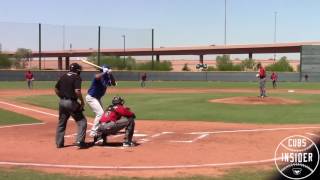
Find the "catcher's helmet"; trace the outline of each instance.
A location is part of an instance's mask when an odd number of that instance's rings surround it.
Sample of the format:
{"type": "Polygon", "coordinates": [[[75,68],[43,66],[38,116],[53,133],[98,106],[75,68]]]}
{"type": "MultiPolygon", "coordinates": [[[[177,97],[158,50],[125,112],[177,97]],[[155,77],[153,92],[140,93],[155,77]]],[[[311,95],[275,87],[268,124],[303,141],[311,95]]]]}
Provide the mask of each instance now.
{"type": "Polygon", "coordinates": [[[82,69],[82,67],[77,63],[72,63],[70,66],[70,71],[75,73],[80,74],[80,73],[82,69]]]}
{"type": "Polygon", "coordinates": [[[124,99],[119,96],[115,96],[114,98],[113,96],[112,103],[114,105],[118,105],[119,104],[123,105],[125,103],[124,99]]]}

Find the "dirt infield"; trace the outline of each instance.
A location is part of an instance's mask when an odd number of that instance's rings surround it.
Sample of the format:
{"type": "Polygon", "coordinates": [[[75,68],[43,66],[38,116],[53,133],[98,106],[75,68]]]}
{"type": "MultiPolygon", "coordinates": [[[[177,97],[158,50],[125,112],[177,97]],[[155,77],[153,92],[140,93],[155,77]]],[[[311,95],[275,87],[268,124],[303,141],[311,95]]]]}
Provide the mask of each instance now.
{"type": "Polygon", "coordinates": [[[210,102],[217,103],[232,104],[236,104],[255,105],[285,105],[296,104],[300,104],[303,102],[296,100],[283,98],[275,97],[267,97],[263,98],[257,97],[229,97],[231,98],[213,99],[208,101],[210,102]]]}
{"type": "MultiPolygon", "coordinates": [[[[134,139],[140,144],[136,147],[124,149],[121,145],[123,134],[108,137],[108,146],[102,147],[94,146],[88,149],[80,150],[73,146],[76,127],[74,122],[69,122],[66,134],[65,148],[56,149],[54,141],[57,121],[57,111],[16,102],[3,97],[23,95],[23,90],[6,91],[2,90],[0,97],[0,108],[26,115],[41,120],[44,124],[34,124],[14,126],[0,126],[0,139],[2,143],[0,150],[0,165],[7,167],[16,166],[23,166],[49,172],[60,172],[70,174],[100,176],[111,175],[120,176],[140,176],[144,177],[161,176],[215,175],[224,173],[227,169],[235,167],[254,166],[272,167],[275,149],[280,141],[284,138],[298,133],[312,138],[316,137],[320,127],[315,125],[264,125],[208,122],[174,121],[158,120],[160,121],[137,120],[135,135],[134,139]]],[[[53,90],[33,90],[31,94],[52,94],[53,90]]],[[[140,91],[125,89],[131,93],[140,91]]],[[[92,119],[88,119],[89,130],[92,119]]],[[[158,90],[158,92],[170,92],[166,90],[158,90]]],[[[88,136],[87,141],[93,141],[88,136]]],[[[156,88],[149,91],[155,92],[156,88]]]]}

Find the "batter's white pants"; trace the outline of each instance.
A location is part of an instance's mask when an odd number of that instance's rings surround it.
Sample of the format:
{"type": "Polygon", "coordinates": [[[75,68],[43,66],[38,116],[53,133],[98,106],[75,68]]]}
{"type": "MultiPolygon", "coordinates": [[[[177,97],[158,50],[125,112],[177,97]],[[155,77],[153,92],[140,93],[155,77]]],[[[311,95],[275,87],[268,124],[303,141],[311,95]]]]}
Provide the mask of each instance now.
{"type": "Polygon", "coordinates": [[[96,136],[98,127],[99,127],[99,122],[104,112],[101,101],[93,97],[88,94],[86,97],[86,101],[92,110],[95,114],[95,118],[93,122],[93,125],[91,129],[90,136],[92,137],[96,136]]]}

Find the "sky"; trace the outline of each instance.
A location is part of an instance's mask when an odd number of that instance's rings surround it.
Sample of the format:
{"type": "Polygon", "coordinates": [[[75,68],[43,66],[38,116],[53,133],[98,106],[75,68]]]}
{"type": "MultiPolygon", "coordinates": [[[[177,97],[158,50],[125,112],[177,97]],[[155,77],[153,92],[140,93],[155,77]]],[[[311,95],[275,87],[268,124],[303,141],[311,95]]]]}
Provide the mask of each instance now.
{"type": "MultiPolygon", "coordinates": [[[[100,25],[107,28],[101,28],[108,30],[103,31],[104,36],[112,45],[105,44],[105,47],[114,47],[118,48],[123,46],[123,34],[126,34],[126,42],[128,47],[151,46],[151,28],[155,30],[155,47],[190,46],[198,46],[215,44],[220,45],[224,44],[225,0],[49,0],[30,0],[26,1],[16,0],[0,0],[0,41],[3,50],[12,48],[14,43],[30,42],[28,38],[37,39],[37,34],[18,36],[12,35],[17,31],[37,31],[36,23],[43,23],[44,41],[52,48],[70,48],[71,43],[76,48],[78,44],[86,44],[91,48],[95,48],[96,43],[96,27],[100,25]],[[79,32],[77,36],[71,38],[71,34],[77,34],[67,28],[64,33],[66,37],[62,38],[61,25],[71,26],[76,30],[80,26],[83,31],[90,32],[85,35],[79,32]],[[22,25],[14,26],[8,22],[23,23],[22,25]]],[[[275,31],[275,13],[277,11],[276,42],[320,41],[320,0],[227,0],[227,44],[242,44],[273,43],[275,31]]],[[[31,48],[37,47],[37,42],[32,40],[33,44],[31,48]]]]}

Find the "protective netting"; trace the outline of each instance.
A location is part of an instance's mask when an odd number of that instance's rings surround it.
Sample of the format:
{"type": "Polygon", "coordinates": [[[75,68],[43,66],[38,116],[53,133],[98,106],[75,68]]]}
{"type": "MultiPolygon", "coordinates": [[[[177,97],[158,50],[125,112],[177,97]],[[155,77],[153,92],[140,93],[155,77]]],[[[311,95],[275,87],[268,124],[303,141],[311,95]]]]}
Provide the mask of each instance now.
{"type": "MultiPolygon", "coordinates": [[[[88,49],[98,49],[98,32],[99,26],[91,26],[61,25],[41,24],[41,51],[65,50],[88,49]]],[[[22,23],[0,22],[0,42],[2,51],[15,51],[19,48],[31,49],[33,51],[39,51],[39,23],[22,23]]],[[[152,44],[152,36],[151,29],[118,28],[101,26],[100,31],[100,48],[112,49],[133,48],[151,48],[152,44]]]]}

